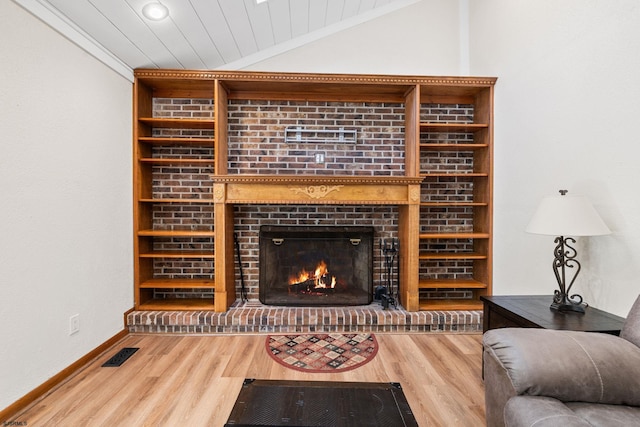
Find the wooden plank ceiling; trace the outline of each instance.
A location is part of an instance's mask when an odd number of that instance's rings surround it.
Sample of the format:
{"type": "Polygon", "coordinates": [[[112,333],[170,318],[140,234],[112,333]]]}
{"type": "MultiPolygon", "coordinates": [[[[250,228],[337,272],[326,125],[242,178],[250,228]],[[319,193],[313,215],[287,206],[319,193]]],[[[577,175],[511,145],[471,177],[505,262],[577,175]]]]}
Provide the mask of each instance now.
{"type": "Polygon", "coordinates": [[[53,14],[76,28],[80,34],[102,46],[130,68],[212,69],[245,63],[253,57],[259,59],[328,35],[350,26],[365,22],[413,3],[418,0],[269,0],[261,2],[254,0],[160,0],[170,11],[169,18],[158,22],[145,19],[141,13],[142,7],[153,0],[15,0],[28,10],[34,6],[43,7],[53,14]]]}

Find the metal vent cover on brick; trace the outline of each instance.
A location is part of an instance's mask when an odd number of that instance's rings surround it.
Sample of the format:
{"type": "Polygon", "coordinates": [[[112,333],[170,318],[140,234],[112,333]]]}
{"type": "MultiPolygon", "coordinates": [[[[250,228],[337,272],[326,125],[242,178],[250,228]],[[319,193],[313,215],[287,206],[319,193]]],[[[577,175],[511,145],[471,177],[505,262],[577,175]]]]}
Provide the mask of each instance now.
{"type": "Polygon", "coordinates": [[[131,348],[127,347],[122,349],[108,360],[108,361],[103,364],[102,367],[119,367],[135,353],[140,348],[131,348]]]}

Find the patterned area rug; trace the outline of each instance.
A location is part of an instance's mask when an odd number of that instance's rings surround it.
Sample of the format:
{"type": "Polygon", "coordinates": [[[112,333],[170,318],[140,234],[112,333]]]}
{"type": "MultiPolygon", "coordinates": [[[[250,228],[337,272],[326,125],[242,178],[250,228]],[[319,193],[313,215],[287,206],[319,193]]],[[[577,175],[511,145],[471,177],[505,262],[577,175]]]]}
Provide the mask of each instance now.
{"type": "Polygon", "coordinates": [[[266,342],[266,348],[271,357],[279,363],[292,369],[304,372],[337,372],[351,370],[363,365],[373,359],[378,350],[378,343],[372,333],[348,334],[334,333],[328,334],[276,335],[268,335],[266,342]]]}

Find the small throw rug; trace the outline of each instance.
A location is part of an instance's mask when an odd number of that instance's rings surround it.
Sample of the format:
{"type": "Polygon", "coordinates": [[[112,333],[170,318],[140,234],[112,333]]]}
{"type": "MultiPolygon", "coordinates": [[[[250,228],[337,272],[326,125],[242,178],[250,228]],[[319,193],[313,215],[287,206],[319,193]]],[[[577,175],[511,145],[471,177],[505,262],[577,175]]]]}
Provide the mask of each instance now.
{"type": "Polygon", "coordinates": [[[378,345],[374,335],[367,333],[345,334],[340,333],[322,334],[315,334],[288,335],[268,335],[266,342],[266,348],[271,357],[279,363],[294,370],[311,373],[326,372],[338,372],[351,370],[363,365],[373,359],[378,350],[378,345]]]}

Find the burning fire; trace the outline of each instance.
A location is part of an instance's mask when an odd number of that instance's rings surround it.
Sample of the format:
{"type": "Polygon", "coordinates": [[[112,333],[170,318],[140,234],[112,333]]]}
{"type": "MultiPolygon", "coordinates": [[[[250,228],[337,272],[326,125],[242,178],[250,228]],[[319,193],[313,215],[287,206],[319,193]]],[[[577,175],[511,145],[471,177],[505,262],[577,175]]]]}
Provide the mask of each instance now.
{"type": "Polygon", "coordinates": [[[329,272],[326,264],[323,259],[317,265],[314,272],[309,272],[305,269],[302,269],[297,276],[289,276],[289,285],[296,285],[306,283],[313,284],[314,289],[333,289],[336,285],[336,279],[333,275],[329,282],[329,272]]]}

